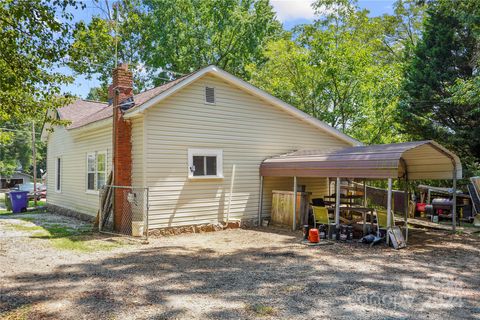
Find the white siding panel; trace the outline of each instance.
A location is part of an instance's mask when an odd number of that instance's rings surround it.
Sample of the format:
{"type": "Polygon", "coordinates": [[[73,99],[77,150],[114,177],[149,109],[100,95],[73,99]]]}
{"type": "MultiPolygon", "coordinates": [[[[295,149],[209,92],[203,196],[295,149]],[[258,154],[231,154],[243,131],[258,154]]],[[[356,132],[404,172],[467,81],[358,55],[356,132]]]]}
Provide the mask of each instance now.
{"type": "MultiPolygon", "coordinates": [[[[158,105],[147,110],[144,115],[145,153],[144,163],[145,175],[145,183],[150,189],[150,227],[153,228],[224,221],[228,213],[231,218],[256,218],[258,213],[259,193],[259,165],[265,158],[304,148],[336,149],[346,146],[346,143],[311,125],[213,76],[206,76],[163,101],[158,105]],[[188,148],[223,149],[223,163],[224,179],[194,181],[188,179],[188,148]],[[204,104],[204,86],[215,86],[216,105],[204,104]],[[234,182],[230,191],[232,178],[234,182]]],[[[263,213],[270,214],[271,192],[274,189],[292,190],[292,178],[265,178],[263,213]]],[[[326,195],[326,179],[299,179],[299,184],[307,184],[307,190],[317,196],[326,195]]]]}
{"type": "Polygon", "coordinates": [[[47,163],[47,203],[74,210],[94,216],[97,212],[99,200],[98,194],[86,193],[86,156],[88,152],[102,151],[106,151],[107,155],[107,176],[111,169],[112,143],[112,127],[111,124],[92,130],[79,132],[74,130],[69,131],[62,127],[55,127],[54,132],[49,135],[48,140],[47,163]],[[55,192],[55,159],[61,156],[61,192],[55,192]]]}

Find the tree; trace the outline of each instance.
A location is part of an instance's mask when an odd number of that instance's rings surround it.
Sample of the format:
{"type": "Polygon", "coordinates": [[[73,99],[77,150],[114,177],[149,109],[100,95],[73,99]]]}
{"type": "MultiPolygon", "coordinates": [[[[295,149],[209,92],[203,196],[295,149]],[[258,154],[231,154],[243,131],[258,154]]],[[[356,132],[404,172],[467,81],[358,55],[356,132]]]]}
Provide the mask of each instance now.
{"type": "Polygon", "coordinates": [[[467,162],[467,167],[472,170],[479,166],[480,156],[480,143],[478,138],[480,133],[480,105],[477,96],[479,92],[479,80],[478,76],[480,39],[480,11],[477,1],[472,0],[456,1],[441,0],[428,2],[427,17],[424,24],[424,30],[421,40],[416,48],[414,58],[406,71],[404,87],[405,94],[400,105],[399,120],[403,125],[403,131],[418,139],[434,139],[454,150],[467,162]]]}
{"type": "Polygon", "coordinates": [[[108,100],[108,87],[104,86],[99,86],[101,87],[95,87],[91,88],[86,98],[86,99],[94,101],[107,102],[108,100]]]}
{"type": "Polygon", "coordinates": [[[383,41],[388,54],[389,59],[394,59],[405,66],[409,64],[414,55],[414,51],[421,36],[425,15],[426,6],[425,2],[414,0],[397,0],[394,4],[394,11],[393,15],[384,14],[381,18],[384,23],[384,31],[385,35],[383,41]]]}
{"type": "Polygon", "coordinates": [[[314,5],[320,15],[313,25],[304,25],[296,27],[290,37],[270,42],[264,51],[266,62],[262,64],[253,64],[248,67],[254,84],[279,97],[313,116],[318,118],[366,143],[375,143],[394,142],[402,139],[394,119],[395,109],[397,105],[402,73],[402,65],[390,56],[393,49],[386,46],[387,27],[392,29],[392,21],[387,22],[382,18],[370,18],[367,11],[358,9],[353,1],[317,1],[314,5]]]}
{"type": "Polygon", "coordinates": [[[169,0],[145,0],[144,4],[146,8],[144,32],[142,38],[144,45],[143,58],[148,67],[187,73],[208,65],[214,64],[242,78],[246,78],[245,67],[248,63],[257,63],[263,59],[261,53],[265,44],[270,40],[277,37],[282,31],[280,23],[276,20],[274,12],[268,0],[250,0],[242,1],[234,0],[216,1],[202,0],[198,1],[188,0],[180,0],[175,2],[175,7],[169,0]]]}
{"type": "Polygon", "coordinates": [[[97,0],[93,2],[102,14],[94,15],[89,23],[82,21],[76,23],[73,35],[74,40],[70,48],[69,53],[72,59],[69,65],[76,72],[87,76],[87,78],[96,77],[100,80],[105,91],[109,84],[112,70],[118,62],[127,62],[138,71],[134,73],[134,81],[135,89],[140,91],[150,84],[144,72],[141,72],[143,68],[140,54],[143,50],[140,39],[141,19],[140,2],[136,0],[117,2],[111,7],[107,0],[104,6],[97,0]]]}
{"type": "Polygon", "coordinates": [[[264,44],[270,39],[275,37],[282,31],[281,25],[275,18],[275,13],[267,0],[228,1],[188,0],[178,0],[173,6],[171,1],[163,0],[146,0],[142,1],[124,1],[112,8],[102,7],[105,14],[95,16],[87,25],[84,21],[77,23],[74,34],[74,41],[70,53],[75,62],[71,64],[71,68],[79,73],[100,79],[105,88],[108,84],[117,56],[119,61],[128,62],[135,69],[134,76],[135,89],[139,91],[147,87],[160,84],[210,64],[215,64],[237,75],[245,77],[245,64],[263,59],[261,53],[264,44]]]}
{"type": "MultiPolygon", "coordinates": [[[[45,117],[47,110],[52,110],[64,105],[70,100],[60,95],[60,86],[69,82],[73,79],[54,70],[63,63],[68,51],[70,35],[70,29],[69,22],[72,16],[67,9],[80,7],[75,0],[57,0],[49,2],[42,1],[10,0],[0,2],[0,174],[9,175],[20,166],[28,172],[31,160],[31,142],[30,121],[41,123],[45,121],[60,123],[54,119],[45,117]]],[[[42,154],[38,153],[40,159],[42,154]]]]}
{"type": "MultiPolygon", "coordinates": [[[[0,176],[9,176],[18,170],[20,170],[26,173],[32,174],[32,139],[31,124],[20,124],[1,122],[0,120],[0,127],[2,127],[5,132],[6,138],[4,142],[0,143],[0,176]]],[[[37,163],[37,175],[40,176],[40,169],[46,169],[46,144],[39,139],[42,127],[40,126],[36,126],[36,140],[35,144],[37,149],[36,155],[37,163]]]]}
{"type": "MultiPolygon", "coordinates": [[[[65,10],[71,6],[79,8],[75,0],[57,0],[49,3],[42,1],[33,1],[14,0],[10,1],[1,1],[0,7],[0,122],[23,122],[45,114],[46,110],[55,108],[64,104],[65,100],[59,96],[61,85],[70,81],[72,79],[60,73],[53,71],[66,56],[69,43],[69,26],[67,22],[73,16],[65,10]]],[[[0,130],[0,138],[9,138],[0,130]]]]}

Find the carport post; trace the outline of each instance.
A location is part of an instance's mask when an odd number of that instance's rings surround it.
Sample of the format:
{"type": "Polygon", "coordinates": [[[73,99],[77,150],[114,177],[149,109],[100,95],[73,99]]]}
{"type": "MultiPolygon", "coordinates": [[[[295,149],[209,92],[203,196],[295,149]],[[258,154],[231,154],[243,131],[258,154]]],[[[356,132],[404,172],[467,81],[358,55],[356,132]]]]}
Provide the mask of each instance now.
{"type": "Polygon", "coordinates": [[[455,235],[456,229],[456,198],[457,188],[456,190],[457,176],[456,164],[454,162],[453,168],[453,172],[452,177],[453,175],[453,180],[452,193],[453,191],[452,200],[452,231],[455,235]]]}
{"type": "Polygon", "coordinates": [[[296,220],[297,202],[297,178],[298,177],[294,176],[294,183],[293,190],[294,196],[293,211],[293,215],[292,230],[295,231],[296,229],[296,220]]]}
{"type": "Polygon", "coordinates": [[[363,194],[364,192],[363,199],[363,205],[366,209],[367,205],[367,190],[366,179],[364,179],[363,182],[363,194]]]}
{"type": "Polygon", "coordinates": [[[388,185],[387,204],[387,244],[389,244],[388,229],[391,228],[392,220],[392,178],[388,178],[388,185]]]}
{"type": "Polygon", "coordinates": [[[338,229],[340,225],[340,180],[341,182],[340,177],[337,177],[336,180],[336,190],[335,209],[335,220],[336,228],[338,229]]]}
{"type": "Polygon", "coordinates": [[[408,241],[408,224],[409,204],[409,194],[408,181],[408,177],[405,177],[404,182],[405,183],[404,190],[404,214],[405,234],[405,243],[409,242],[408,241]]]}

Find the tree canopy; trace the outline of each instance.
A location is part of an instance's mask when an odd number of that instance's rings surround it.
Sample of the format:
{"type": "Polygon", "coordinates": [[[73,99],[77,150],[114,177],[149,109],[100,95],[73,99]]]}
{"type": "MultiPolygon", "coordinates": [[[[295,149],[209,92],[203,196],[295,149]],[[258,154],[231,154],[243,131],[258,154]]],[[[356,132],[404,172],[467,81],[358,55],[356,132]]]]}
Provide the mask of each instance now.
{"type": "MultiPolygon", "coordinates": [[[[68,22],[72,19],[72,14],[67,9],[79,9],[83,7],[74,0],[57,0],[49,2],[41,1],[9,0],[0,2],[0,174],[9,174],[21,166],[28,173],[31,159],[31,135],[30,126],[24,126],[28,122],[37,121],[40,125],[45,121],[54,121],[45,117],[47,110],[52,110],[65,104],[70,98],[62,96],[60,90],[62,85],[70,82],[72,78],[57,70],[64,64],[70,44],[70,26],[68,22]]],[[[39,159],[43,157],[42,152],[38,154],[39,159]]]]}
{"type": "Polygon", "coordinates": [[[410,48],[412,40],[406,38],[411,29],[405,28],[405,18],[418,14],[410,11],[412,4],[398,3],[395,16],[371,18],[368,11],[359,9],[353,1],[317,1],[315,5],[320,17],[311,24],[298,26],[288,35],[279,40],[272,41],[264,48],[264,54],[267,59],[265,63],[248,65],[253,83],[314,116],[366,143],[382,143],[400,141],[406,138],[399,131],[394,116],[401,88],[403,64],[406,48],[410,48]],[[321,9],[328,14],[321,15],[321,9]]]}
{"type": "Polygon", "coordinates": [[[415,139],[433,139],[456,151],[466,163],[471,173],[479,169],[480,149],[480,105],[478,97],[480,80],[478,72],[480,55],[480,8],[477,1],[472,0],[456,1],[450,1],[442,0],[429,2],[421,40],[416,47],[410,64],[405,71],[403,97],[399,106],[399,121],[402,125],[403,131],[415,139]]]}
{"type": "MultiPolygon", "coordinates": [[[[59,71],[58,67],[68,66],[78,74],[98,79],[102,85],[91,89],[88,98],[105,101],[112,68],[119,62],[128,62],[134,72],[134,90],[139,91],[170,80],[213,63],[367,144],[407,141],[415,139],[434,139],[457,152],[467,164],[468,173],[480,172],[480,111],[479,48],[480,12],[476,0],[438,1],[396,0],[392,14],[373,16],[366,10],[360,8],[355,0],[318,0],[312,4],[317,16],[312,23],[296,25],[289,30],[284,30],[268,0],[223,1],[187,0],[169,1],[165,0],[93,1],[99,12],[86,21],[78,20],[72,28],[72,11],[84,8],[74,0],[36,1],[11,0],[0,3],[0,126],[15,130],[25,122],[42,118],[47,110],[62,106],[68,99],[60,94],[60,87],[73,79],[59,71]]],[[[13,132],[0,129],[1,161],[12,166],[12,159],[22,157],[5,151],[13,132]]]]}
{"type": "Polygon", "coordinates": [[[105,8],[106,14],[94,16],[88,24],[81,22],[77,23],[71,53],[74,58],[71,67],[78,72],[92,76],[98,75],[103,84],[107,84],[117,55],[119,61],[127,61],[135,67],[135,85],[138,91],[148,86],[161,84],[183,74],[188,73],[210,64],[214,64],[238,76],[246,77],[245,68],[247,63],[258,62],[263,59],[262,48],[268,41],[277,37],[282,31],[281,25],[275,18],[275,14],[268,0],[254,0],[240,1],[234,0],[216,1],[202,0],[198,1],[188,0],[175,1],[175,6],[169,0],[145,0],[141,2],[122,2],[111,8],[105,8]],[[82,61],[81,65],[74,61],[82,61]]]}
{"type": "Polygon", "coordinates": [[[59,97],[61,85],[69,82],[71,78],[56,70],[65,58],[69,45],[69,35],[70,29],[68,24],[59,20],[69,21],[73,16],[66,11],[67,7],[79,8],[75,0],[58,0],[48,3],[41,1],[30,1],[14,0],[0,2],[0,28],[1,32],[0,43],[0,122],[11,121],[21,122],[44,113],[48,109],[53,109],[65,102],[59,97]]]}

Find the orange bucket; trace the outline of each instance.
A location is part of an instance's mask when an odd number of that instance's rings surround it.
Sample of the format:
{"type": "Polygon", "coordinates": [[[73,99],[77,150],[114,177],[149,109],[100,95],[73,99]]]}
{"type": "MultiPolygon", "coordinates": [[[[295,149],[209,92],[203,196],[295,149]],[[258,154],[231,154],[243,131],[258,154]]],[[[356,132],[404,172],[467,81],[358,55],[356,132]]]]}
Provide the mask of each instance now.
{"type": "Polygon", "coordinates": [[[308,238],[309,242],[314,243],[318,243],[320,241],[319,236],[319,230],[314,228],[313,228],[309,230],[309,233],[308,238]]]}

